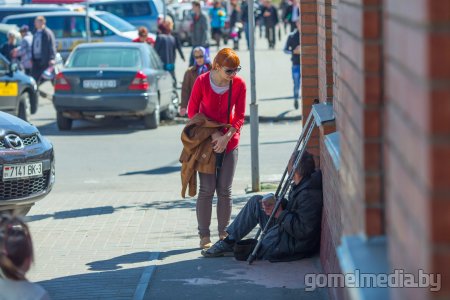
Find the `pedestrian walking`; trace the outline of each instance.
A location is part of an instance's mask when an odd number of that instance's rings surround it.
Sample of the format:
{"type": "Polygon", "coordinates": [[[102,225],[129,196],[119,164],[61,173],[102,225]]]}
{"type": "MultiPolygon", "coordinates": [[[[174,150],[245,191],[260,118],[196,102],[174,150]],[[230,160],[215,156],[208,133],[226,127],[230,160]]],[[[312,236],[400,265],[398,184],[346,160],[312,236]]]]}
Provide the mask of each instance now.
{"type": "Polygon", "coordinates": [[[180,110],[180,116],[185,116],[186,114],[189,101],[194,83],[198,76],[211,70],[211,62],[205,48],[201,47],[197,47],[193,50],[195,62],[194,66],[189,67],[185,73],[182,85],[181,99],[180,110]]]}
{"type": "Polygon", "coordinates": [[[287,11],[290,5],[291,5],[289,0],[282,0],[279,5],[279,9],[281,13],[284,30],[285,34],[287,34],[287,26],[289,22],[287,11]]]}
{"type": "Polygon", "coordinates": [[[30,232],[28,226],[18,218],[5,213],[0,218],[0,299],[17,300],[46,300],[50,299],[48,293],[39,285],[28,281],[25,275],[29,270],[33,261],[33,247],[30,232]]]}
{"type": "Polygon", "coordinates": [[[235,50],[239,50],[239,42],[241,34],[242,25],[241,20],[241,8],[238,2],[238,0],[231,0],[230,2],[231,6],[231,10],[229,23],[230,27],[230,37],[233,41],[233,49],[235,50]]]}
{"type": "Polygon", "coordinates": [[[1,46],[0,53],[11,62],[13,62],[14,56],[14,50],[18,47],[17,42],[17,34],[16,32],[11,30],[12,31],[8,31],[7,36],[7,41],[1,46]]]}
{"type": "Polygon", "coordinates": [[[152,38],[148,36],[148,30],[145,26],[141,26],[138,30],[138,37],[132,40],[135,42],[146,43],[152,46],[154,46],[155,42],[156,41],[152,38]]]}
{"type": "MultiPolygon", "coordinates": [[[[209,40],[210,30],[208,16],[202,12],[200,2],[194,0],[192,3],[193,25],[191,39],[192,49],[193,50],[197,47],[204,47],[209,57],[209,40]]],[[[193,54],[193,51],[191,51],[190,59],[189,62],[189,66],[193,66],[195,62],[193,54]]]]}
{"type": "Polygon", "coordinates": [[[240,130],[244,122],[246,102],[246,85],[243,79],[236,74],[240,71],[240,60],[236,52],[230,48],[224,48],[219,51],[214,59],[211,71],[201,75],[197,78],[194,84],[188,106],[188,115],[190,119],[199,113],[205,115],[207,119],[220,123],[232,125],[229,129],[214,132],[211,136],[212,146],[215,153],[224,153],[223,163],[218,174],[208,174],[199,172],[200,184],[198,198],[196,204],[198,227],[201,248],[207,248],[211,246],[210,233],[210,228],[212,209],[212,201],[215,191],[218,197],[217,208],[218,230],[219,238],[224,239],[227,235],[226,230],[231,218],[232,200],[232,184],[238,157],[238,147],[240,136],[240,130]]]}
{"type": "Polygon", "coordinates": [[[32,49],[32,76],[39,85],[40,81],[40,78],[43,72],[48,68],[55,64],[56,50],[55,38],[53,33],[50,29],[46,27],[46,20],[44,16],[37,16],[34,22],[35,29],[33,34],[32,49]]]}
{"type": "Polygon", "coordinates": [[[154,48],[161,59],[162,60],[164,69],[170,72],[174,82],[174,87],[176,87],[177,83],[175,72],[175,68],[176,52],[178,48],[183,60],[185,59],[177,42],[174,36],[171,35],[171,25],[169,21],[164,21],[158,25],[159,32],[156,39],[154,48]]]}
{"type": "Polygon", "coordinates": [[[247,49],[250,49],[249,27],[248,12],[248,5],[247,0],[242,0],[241,5],[241,21],[243,25],[243,28],[246,40],[247,45],[247,49]]]}
{"type": "Polygon", "coordinates": [[[295,109],[299,109],[299,95],[301,80],[301,76],[300,55],[301,51],[300,44],[300,31],[301,21],[298,19],[296,23],[297,28],[294,32],[290,33],[288,37],[284,48],[284,52],[291,55],[292,68],[291,66],[293,83],[294,105],[295,109]]]}
{"type": "Polygon", "coordinates": [[[217,0],[215,0],[213,6],[210,10],[209,13],[211,24],[211,31],[212,39],[216,42],[217,48],[218,49],[220,49],[220,41],[222,37],[224,26],[225,28],[226,13],[225,9],[222,6],[221,2],[217,0]]]}
{"type": "Polygon", "coordinates": [[[33,36],[30,31],[29,33],[29,29],[28,25],[23,25],[20,29],[20,33],[22,37],[22,40],[19,47],[16,50],[16,55],[20,61],[21,67],[27,75],[31,75],[32,61],[32,48],[33,36]]]}
{"type": "Polygon", "coordinates": [[[290,31],[292,32],[296,30],[296,22],[299,20],[300,16],[300,7],[299,0],[293,0],[291,4],[287,7],[284,14],[283,15],[283,20],[288,23],[290,24],[290,31]]]}
{"type": "Polygon", "coordinates": [[[279,21],[277,9],[273,6],[271,0],[265,0],[261,12],[263,22],[265,27],[265,32],[267,40],[268,38],[269,49],[273,49],[275,48],[276,38],[276,27],[279,21]]]}

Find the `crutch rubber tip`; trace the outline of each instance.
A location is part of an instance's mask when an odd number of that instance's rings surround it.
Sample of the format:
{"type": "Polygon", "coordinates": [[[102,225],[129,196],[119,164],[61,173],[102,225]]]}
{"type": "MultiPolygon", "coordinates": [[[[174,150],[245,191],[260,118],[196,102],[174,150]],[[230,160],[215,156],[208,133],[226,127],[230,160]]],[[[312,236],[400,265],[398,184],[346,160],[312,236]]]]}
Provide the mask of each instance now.
{"type": "Polygon", "coordinates": [[[247,260],[247,262],[250,266],[252,264],[255,259],[255,257],[252,253],[251,256],[250,254],[247,260]]]}

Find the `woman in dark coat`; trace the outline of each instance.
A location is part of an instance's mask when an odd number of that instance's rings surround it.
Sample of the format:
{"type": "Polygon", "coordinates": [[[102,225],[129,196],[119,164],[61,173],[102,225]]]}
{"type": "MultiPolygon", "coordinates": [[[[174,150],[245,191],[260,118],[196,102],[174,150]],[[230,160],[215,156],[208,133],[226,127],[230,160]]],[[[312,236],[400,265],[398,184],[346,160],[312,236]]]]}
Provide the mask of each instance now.
{"type": "Polygon", "coordinates": [[[182,85],[181,99],[180,112],[180,116],[185,116],[186,114],[187,108],[193,85],[198,76],[211,70],[211,62],[206,50],[204,47],[197,47],[193,49],[193,54],[195,61],[193,66],[188,68],[185,73],[182,85]]]}
{"type": "Polygon", "coordinates": [[[179,42],[176,37],[171,34],[173,26],[173,22],[167,20],[158,25],[159,32],[155,42],[154,48],[161,59],[165,70],[169,71],[173,78],[175,88],[177,82],[175,74],[175,67],[176,51],[178,51],[183,61],[185,60],[184,56],[181,50],[181,46],[179,42]]]}

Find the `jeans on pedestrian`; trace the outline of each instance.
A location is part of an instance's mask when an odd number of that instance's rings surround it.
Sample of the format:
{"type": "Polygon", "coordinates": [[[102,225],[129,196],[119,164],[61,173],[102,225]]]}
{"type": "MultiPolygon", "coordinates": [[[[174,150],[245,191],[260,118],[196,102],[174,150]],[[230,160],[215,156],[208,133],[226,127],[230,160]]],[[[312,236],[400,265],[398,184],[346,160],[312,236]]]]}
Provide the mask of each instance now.
{"type": "Polygon", "coordinates": [[[261,201],[263,197],[262,195],[253,195],[248,201],[233,221],[228,227],[227,232],[229,235],[229,239],[237,241],[241,240],[255,228],[258,224],[262,229],[268,223],[269,217],[264,211],[262,207],[261,201]]]}
{"type": "Polygon", "coordinates": [[[237,148],[232,151],[225,154],[222,167],[217,180],[215,174],[199,173],[200,184],[198,198],[197,197],[196,209],[198,224],[198,229],[200,237],[210,236],[210,227],[212,211],[212,202],[215,191],[217,194],[217,208],[218,230],[219,235],[225,235],[228,226],[230,221],[232,208],[232,183],[238,158],[238,150],[237,148]]]}
{"type": "Polygon", "coordinates": [[[245,36],[247,44],[248,49],[250,49],[250,43],[249,30],[249,26],[248,22],[244,22],[246,23],[243,23],[244,27],[245,36]]]}
{"type": "Polygon", "coordinates": [[[299,95],[301,76],[301,70],[300,65],[293,65],[292,68],[292,77],[294,85],[294,100],[298,100],[299,99],[299,95]]]}

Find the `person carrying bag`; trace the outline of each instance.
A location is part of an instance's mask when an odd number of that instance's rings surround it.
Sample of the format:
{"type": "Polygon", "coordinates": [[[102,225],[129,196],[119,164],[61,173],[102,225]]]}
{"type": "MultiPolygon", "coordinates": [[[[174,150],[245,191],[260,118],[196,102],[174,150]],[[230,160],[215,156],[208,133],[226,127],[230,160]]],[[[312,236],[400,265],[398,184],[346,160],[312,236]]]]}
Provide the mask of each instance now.
{"type": "Polygon", "coordinates": [[[199,234],[200,238],[200,247],[204,249],[211,246],[210,231],[212,208],[212,200],[216,192],[218,200],[217,205],[218,233],[220,239],[224,239],[227,235],[226,230],[231,218],[232,201],[231,196],[233,179],[238,157],[238,147],[240,135],[240,130],[244,122],[246,102],[246,85],[243,79],[236,74],[241,70],[239,58],[235,51],[230,48],[225,48],[220,50],[213,61],[212,70],[199,76],[194,84],[188,106],[188,116],[191,120],[197,113],[203,113],[209,120],[219,123],[228,124],[232,127],[223,127],[219,130],[214,131],[211,135],[211,147],[216,154],[221,153],[223,154],[216,156],[216,172],[212,174],[199,172],[200,185],[196,207],[199,234]]]}

